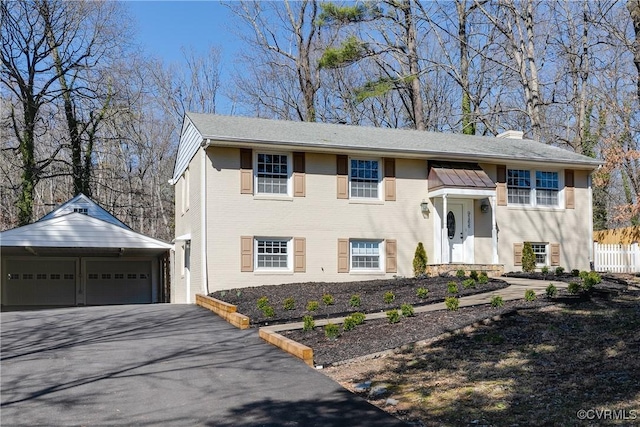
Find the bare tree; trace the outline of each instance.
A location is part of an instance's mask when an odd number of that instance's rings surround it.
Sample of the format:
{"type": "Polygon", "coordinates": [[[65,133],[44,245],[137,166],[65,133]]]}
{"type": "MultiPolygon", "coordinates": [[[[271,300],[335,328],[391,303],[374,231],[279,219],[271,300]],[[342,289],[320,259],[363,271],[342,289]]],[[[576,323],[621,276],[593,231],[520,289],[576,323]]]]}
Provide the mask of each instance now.
{"type": "Polygon", "coordinates": [[[242,56],[242,68],[248,72],[247,77],[239,79],[238,91],[245,94],[247,104],[256,108],[265,108],[276,117],[286,118],[303,121],[316,121],[316,97],[320,84],[320,74],[315,60],[320,38],[319,28],[316,24],[318,9],[317,0],[307,0],[292,2],[286,0],[282,2],[244,2],[230,3],[229,7],[250,29],[250,36],[240,35],[251,48],[252,57],[242,56]]]}
{"type": "Polygon", "coordinates": [[[89,182],[93,140],[104,111],[103,107],[108,101],[108,94],[98,106],[83,112],[80,100],[85,99],[97,100],[95,73],[98,64],[105,61],[109,53],[117,48],[121,40],[115,34],[122,34],[122,25],[116,25],[118,4],[110,2],[67,2],[55,0],[32,0],[21,2],[2,2],[2,84],[12,95],[9,117],[17,145],[5,148],[17,151],[22,161],[21,189],[18,197],[19,223],[25,224],[31,221],[36,186],[46,170],[52,163],[62,161],[58,156],[63,150],[70,149],[74,192],[89,191],[89,182]],[[43,116],[43,111],[58,102],[62,102],[69,136],[44,158],[36,158],[38,138],[46,129],[47,118],[43,116]],[[119,33],[114,32],[112,28],[119,28],[119,33]]]}

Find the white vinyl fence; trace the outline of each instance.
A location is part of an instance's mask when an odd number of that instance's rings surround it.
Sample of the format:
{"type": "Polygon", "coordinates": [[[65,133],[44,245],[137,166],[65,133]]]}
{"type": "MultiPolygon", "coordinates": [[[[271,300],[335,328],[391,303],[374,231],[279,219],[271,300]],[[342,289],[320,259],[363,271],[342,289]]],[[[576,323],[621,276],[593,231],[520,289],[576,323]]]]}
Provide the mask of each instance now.
{"type": "Polygon", "coordinates": [[[621,273],[636,273],[640,272],[640,244],[634,243],[629,245],[615,244],[600,244],[594,241],[594,269],[597,271],[603,271],[621,273]]]}

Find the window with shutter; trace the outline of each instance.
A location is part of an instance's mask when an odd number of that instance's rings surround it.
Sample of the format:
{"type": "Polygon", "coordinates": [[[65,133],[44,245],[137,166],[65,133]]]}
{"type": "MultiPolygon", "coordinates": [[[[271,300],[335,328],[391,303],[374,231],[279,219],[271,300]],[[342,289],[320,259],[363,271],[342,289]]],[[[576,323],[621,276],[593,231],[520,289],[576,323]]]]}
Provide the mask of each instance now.
{"type": "Polygon", "coordinates": [[[294,238],[294,272],[306,272],[306,238],[294,238]]]}
{"type": "Polygon", "coordinates": [[[253,158],[253,154],[251,149],[240,149],[240,164],[241,186],[241,194],[253,194],[253,171],[252,166],[253,158]]]}
{"type": "Polygon", "coordinates": [[[385,241],[386,259],[385,258],[386,266],[386,273],[397,273],[397,241],[393,239],[388,239],[385,241]]]}
{"type": "Polygon", "coordinates": [[[241,272],[253,272],[253,236],[241,236],[241,272]]]}
{"type": "Polygon", "coordinates": [[[396,201],[396,182],[395,159],[393,158],[384,158],[384,176],[385,198],[386,201],[396,201]]]}
{"type": "Polygon", "coordinates": [[[305,184],[306,179],[305,172],[305,152],[293,152],[293,197],[305,197],[305,184]]]}
{"type": "Polygon", "coordinates": [[[522,266],[523,243],[514,243],[514,265],[517,266],[522,266]]]}

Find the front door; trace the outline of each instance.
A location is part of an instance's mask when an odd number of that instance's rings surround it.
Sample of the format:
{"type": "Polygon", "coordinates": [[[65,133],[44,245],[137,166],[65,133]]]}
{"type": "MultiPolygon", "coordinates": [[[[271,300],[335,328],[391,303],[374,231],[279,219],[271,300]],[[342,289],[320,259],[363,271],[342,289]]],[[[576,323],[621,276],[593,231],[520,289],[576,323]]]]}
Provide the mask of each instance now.
{"type": "Polygon", "coordinates": [[[453,202],[448,204],[448,211],[446,215],[447,235],[449,251],[449,259],[451,263],[461,263],[465,262],[464,251],[464,215],[463,217],[464,208],[463,204],[453,202]]]}

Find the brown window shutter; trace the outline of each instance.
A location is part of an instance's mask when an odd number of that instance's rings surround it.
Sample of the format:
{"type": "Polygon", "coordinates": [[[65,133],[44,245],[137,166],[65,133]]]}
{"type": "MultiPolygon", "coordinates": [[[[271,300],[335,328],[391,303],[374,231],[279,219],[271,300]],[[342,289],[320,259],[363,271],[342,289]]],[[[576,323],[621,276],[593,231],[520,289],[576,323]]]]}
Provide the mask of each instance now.
{"type": "Polygon", "coordinates": [[[393,158],[384,158],[384,175],[385,197],[385,201],[396,201],[396,182],[395,159],[393,158]]]}
{"type": "Polygon", "coordinates": [[[514,243],[514,265],[517,266],[521,266],[522,264],[523,244],[524,243],[514,243]]]}
{"type": "Polygon", "coordinates": [[[560,264],[560,247],[559,243],[551,243],[550,246],[550,262],[552,266],[559,266],[560,264]]]}
{"type": "Polygon", "coordinates": [[[253,236],[241,236],[241,272],[253,272],[253,236]]]}
{"type": "Polygon", "coordinates": [[[394,239],[388,239],[385,241],[386,263],[386,273],[397,273],[397,241],[394,239]]]}
{"type": "Polygon", "coordinates": [[[497,179],[496,186],[497,206],[507,206],[507,197],[506,174],[506,165],[497,165],[497,179]]]}
{"type": "Polygon", "coordinates": [[[349,272],[349,239],[338,239],[338,273],[345,273],[349,272]]]}
{"type": "Polygon", "coordinates": [[[337,155],[336,167],[337,181],[337,199],[348,199],[348,157],[345,155],[337,155]]]}
{"type": "Polygon", "coordinates": [[[575,209],[575,200],[574,179],[574,170],[565,170],[565,209],[575,209]]]}
{"type": "Polygon", "coordinates": [[[305,152],[293,152],[293,193],[294,197],[305,197],[305,152]]]}
{"type": "Polygon", "coordinates": [[[242,194],[253,194],[253,171],[252,167],[253,159],[253,154],[251,149],[241,149],[240,152],[241,193],[242,194]]]}
{"type": "Polygon", "coordinates": [[[294,250],[294,272],[306,272],[306,238],[293,238],[294,250]]]}

